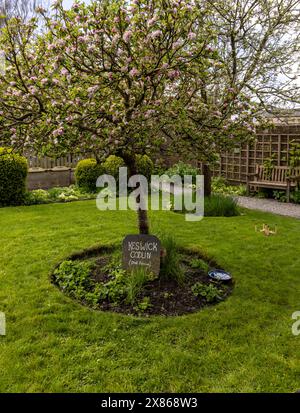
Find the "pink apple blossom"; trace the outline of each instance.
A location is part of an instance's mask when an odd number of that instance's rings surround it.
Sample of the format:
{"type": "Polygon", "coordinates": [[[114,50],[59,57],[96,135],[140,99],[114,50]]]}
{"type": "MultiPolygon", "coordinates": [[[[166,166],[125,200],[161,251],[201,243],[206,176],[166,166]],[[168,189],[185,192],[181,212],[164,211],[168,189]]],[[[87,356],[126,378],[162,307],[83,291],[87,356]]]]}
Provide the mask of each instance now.
{"type": "Polygon", "coordinates": [[[180,75],[180,74],[179,70],[172,70],[168,72],[168,77],[173,80],[174,79],[178,78],[180,75]]]}
{"type": "Polygon", "coordinates": [[[64,129],[65,128],[61,127],[57,129],[52,132],[52,135],[56,137],[58,136],[62,136],[64,133],[64,129]]]}
{"type": "Polygon", "coordinates": [[[127,43],[128,43],[132,36],[132,31],[130,30],[126,31],[125,31],[123,35],[123,40],[127,43]]]}
{"type": "Polygon", "coordinates": [[[133,68],[129,73],[131,77],[135,77],[138,76],[139,72],[136,68],[133,68]]]}
{"type": "Polygon", "coordinates": [[[194,40],[196,37],[196,33],[192,32],[189,32],[188,37],[189,40],[194,40]]]}
{"type": "Polygon", "coordinates": [[[65,76],[68,75],[69,71],[65,68],[61,69],[61,73],[60,71],[61,75],[65,76]]]}
{"type": "Polygon", "coordinates": [[[153,39],[159,38],[162,34],[162,31],[160,30],[156,30],[150,34],[150,38],[153,39]]]}

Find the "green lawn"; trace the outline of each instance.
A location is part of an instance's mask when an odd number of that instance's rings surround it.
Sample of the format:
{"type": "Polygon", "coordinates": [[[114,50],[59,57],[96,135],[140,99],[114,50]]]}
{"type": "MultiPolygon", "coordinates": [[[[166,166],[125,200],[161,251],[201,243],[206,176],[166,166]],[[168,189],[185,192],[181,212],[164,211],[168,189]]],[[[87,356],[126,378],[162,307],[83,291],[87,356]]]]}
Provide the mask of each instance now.
{"type": "Polygon", "coordinates": [[[135,214],[131,212],[101,212],[96,209],[94,201],[0,209],[0,310],[7,314],[7,336],[0,336],[0,392],[267,392],[293,392],[300,387],[300,337],[293,336],[291,330],[292,323],[291,314],[300,309],[300,221],[251,211],[234,218],[206,218],[200,223],[185,223],[183,215],[169,212],[153,212],[151,217],[153,229],[164,229],[176,234],[181,244],[201,247],[232,273],[236,281],[236,287],[232,296],[225,302],[192,315],[170,318],[142,318],[98,312],[83,307],[62,294],[49,281],[49,273],[55,264],[69,254],[97,243],[119,242],[126,233],[135,233],[135,214]],[[254,231],[254,225],[265,223],[278,225],[278,235],[268,238],[254,231]]]}

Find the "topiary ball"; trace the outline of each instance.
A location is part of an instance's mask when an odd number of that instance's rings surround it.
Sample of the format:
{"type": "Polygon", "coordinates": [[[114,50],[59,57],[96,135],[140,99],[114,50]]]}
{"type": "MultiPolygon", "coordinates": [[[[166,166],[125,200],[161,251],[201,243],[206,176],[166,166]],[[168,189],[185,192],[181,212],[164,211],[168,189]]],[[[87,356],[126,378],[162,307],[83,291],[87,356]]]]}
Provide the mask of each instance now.
{"type": "Polygon", "coordinates": [[[83,160],[79,161],[76,167],[75,171],[75,175],[76,183],[78,187],[85,191],[90,192],[96,192],[96,184],[97,178],[103,174],[103,166],[97,162],[95,158],[90,158],[83,160]]]}
{"type": "Polygon", "coordinates": [[[102,165],[104,172],[104,173],[112,176],[117,180],[118,180],[119,174],[119,168],[125,166],[125,162],[124,161],[122,158],[115,155],[109,155],[102,165]]]}
{"type": "Polygon", "coordinates": [[[138,174],[144,175],[147,179],[151,179],[150,178],[153,173],[154,167],[154,165],[152,161],[148,155],[136,155],[136,167],[138,174]]]}

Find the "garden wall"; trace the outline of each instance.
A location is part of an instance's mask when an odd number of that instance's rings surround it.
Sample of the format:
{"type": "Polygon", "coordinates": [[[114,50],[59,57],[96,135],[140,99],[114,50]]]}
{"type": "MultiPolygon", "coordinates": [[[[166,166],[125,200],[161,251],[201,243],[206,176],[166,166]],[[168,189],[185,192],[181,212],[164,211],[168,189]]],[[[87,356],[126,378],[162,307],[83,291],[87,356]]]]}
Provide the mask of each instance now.
{"type": "Polygon", "coordinates": [[[55,167],[52,169],[44,169],[40,168],[30,169],[29,170],[27,181],[27,187],[29,190],[38,189],[48,189],[54,187],[62,187],[71,185],[75,182],[74,175],[74,169],[70,168],[62,167],[55,167]]]}

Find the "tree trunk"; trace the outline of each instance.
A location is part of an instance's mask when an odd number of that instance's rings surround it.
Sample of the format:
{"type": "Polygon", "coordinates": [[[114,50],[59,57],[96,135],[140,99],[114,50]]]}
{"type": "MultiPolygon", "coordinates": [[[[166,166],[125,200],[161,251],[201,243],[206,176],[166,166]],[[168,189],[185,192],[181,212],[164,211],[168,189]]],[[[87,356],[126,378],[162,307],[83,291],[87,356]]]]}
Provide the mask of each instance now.
{"type": "MultiPolygon", "coordinates": [[[[146,208],[146,202],[148,202],[149,201],[142,196],[140,200],[139,199],[140,205],[140,206],[137,210],[138,225],[139,231],[140,234],[144,234],[148,235],[150,230],[149,229],[148,212],[146,208]]],[[[121,154],[124,156],[122,156],[129,170],[129,176],[136,175],[138,172],[136,168],[136,165],[135,156],[130,155],[126,154],[121,154]]]]}
{"type": "Polygon", "coordinates": [[[209,164],[205,164],[203,165],[204,183],[204,196],[206,197],[210,197],[211,195],[211,172],[209,164]]]}
{"type": "Polygon", "coordinates": [[[149,226],[148,215],[147,210],[143,210],[139,208],[137,211],[138,217],[139,234],[144,234],[148,235],[149,233],[149,226]]]}

